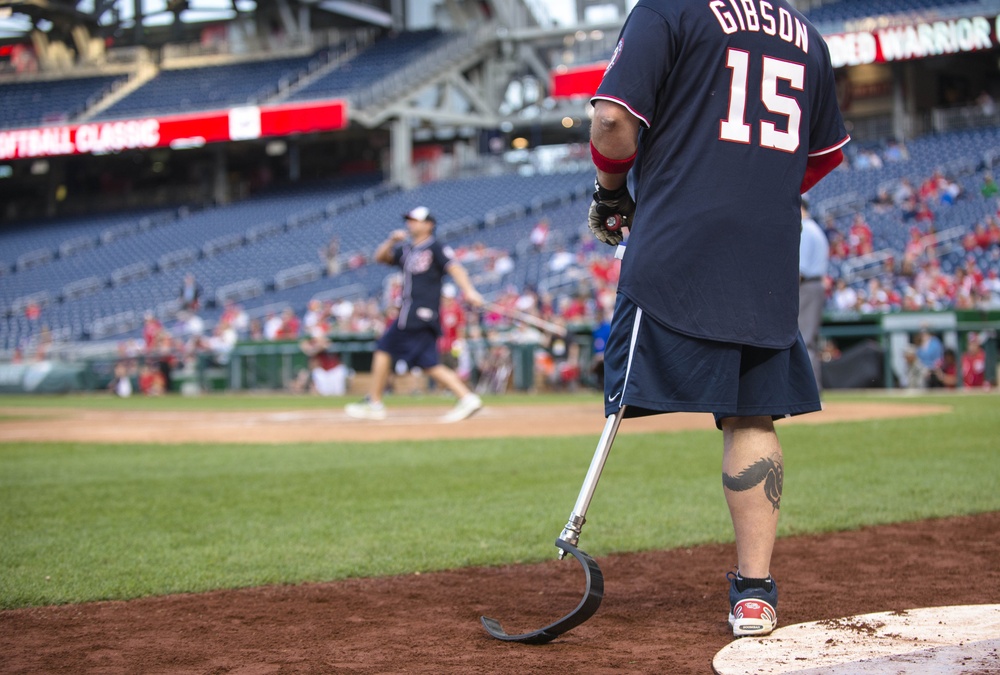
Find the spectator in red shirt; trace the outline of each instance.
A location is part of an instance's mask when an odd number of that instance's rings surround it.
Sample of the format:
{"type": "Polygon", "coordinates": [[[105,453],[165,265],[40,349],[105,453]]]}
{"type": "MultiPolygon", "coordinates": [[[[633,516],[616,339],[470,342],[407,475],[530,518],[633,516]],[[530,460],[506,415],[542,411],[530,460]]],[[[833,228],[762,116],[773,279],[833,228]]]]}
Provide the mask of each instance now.
{"type": "Polygon", "coordinates": [[[455,341],[465,332],[466,318],[466,312],[456,297],[457,292],[454,286],[449,284],[444,286],[440,308],[440,318],[442,333],[438,340],[438,347],[443,363],[454,369],[457,364],[457,360],[452,353],[455,341]]]}
{"type": "Polygon", "coordinates": [[[863,214],[859,213],[855,215],[849,230],[849,240],[853,255],[858,256],[873,252],[873,236],[871,228],[865,220],[863,214]]]}
{"type": "Polygon", "coordinates": [[[299,337],[301,329],[301,322],[291,308],[285,308],[282,313],[281,318],[282,322],[274,339],[294,339],[299,337]]]}
{"type": "Polygon", "coordinates": [[[966,350],[963,354],[961,360],[961,368],[964,387],[972,389],[982,389],[991,386],[985,376],[986,364],[985,353],[981,347],[978,334],[970,331],[967,335],[966,350]]]}

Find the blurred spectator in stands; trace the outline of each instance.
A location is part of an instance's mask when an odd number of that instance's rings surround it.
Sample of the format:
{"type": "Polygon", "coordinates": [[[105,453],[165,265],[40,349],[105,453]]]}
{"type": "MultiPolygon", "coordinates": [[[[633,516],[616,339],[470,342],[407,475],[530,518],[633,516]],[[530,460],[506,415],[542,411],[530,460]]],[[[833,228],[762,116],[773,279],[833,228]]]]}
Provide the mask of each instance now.
{"type": "Polygon", "coordinates": [[[940,169],[935,169],[921,184],[918,193],[918,198],[921,203],[929,203],[937,200],[939,196],[941,186],[942,176],[940,169]]]}
{"type": "Polygon", "coordinates": [[[327,275],[331,277],[336,276],[341,272],[341,264],[339,256],[340,243],[338,237],[332,237],[325,247],[320,251],[321,257],[325,264],[327,275]]]}
{"type": "Polygon", "coordinates": [[[503,284],[507,282],[509,276],[515,269],[515,261],[507,251],[500,251],[496,256],[493,265],[493,270],[497,278],[498,283],[503,284]]]}
{"type": "Polygon", "coordinates": [[[953,279],[949,289],[949,296],[951,306],[956,309],[974,309],[976,305],[975,299],[978,295],[977,283],[974,275],[969,273],[966,268],[959,267],[955,270],[953,279]]]}
{"type": "Polygon", "coordinates": [[[178,333],[182,340],[189,343],[195,341],[203,335],[205,331],[205,326],[204,321],[195,311],[182,311],[178,316],[179,321],[178,326],[178,333]]]}
{"type": "Polygon", "coordinates": [[[178,298],[180,303],[180,309],[184,311],[194,311],[200,309],[200,301],[202,290],[193,273],[189,272],[184,275],[178,298]]]}
{"type": "Polygon", "coordinates": [[[903,221],[906,222],[915,219],[920,210],[920,203],[916,196],[913,195],[904,200],[900,205],[901,216],[903,221]]]}
{"type": "Polygon", "coordinates": [[[560,246],[558,250],[553,254],[549,261],[548,266],[549,271],[557,274],[565,271],[575,264],[575,255],[564,247],[560,246]]]}
{"type": "Polygon", "coordinates": [[[38,321],[41,315],[41,307],[37,302],[31,301],[24,306],[24,317],[30,322],[34,322],[38,321]]]}
{"type": "Polygon", "coordinates": [[[281,316],[274,312],[268,312],[266,315],[262,326],[264,340],[273,341],[277,339],[280,331],[283,324],[281,316]]]}
{"type": "Polygon", "coordinates": [[[845,313],[854,311],[857,303],[858,297],[857,292],[848,283],[846,279],[842,278],[837,280],[835,289],[832,296],[833,308],[835,312],[845,313]]]}
{"type": "Polygon", "coordinates": [[[590,365],[590,371],[593,378],[595,388],[603,391],[604,381],[604,352],[608,337],[610,336],[610,329],[613,310],[605,309],[602,313],[600,322],[595,327],[592,332],[592,357],[590,365]]]}
{"type": "Polygon", "coordinates": [[[325,311],[322,301],[314,298],[309,301],[307,305],[307,309],[302,320],[302,327],[307,335],[313,335],[316,330],[321,334],[325,334],[329,332],[325,323],[328,315],[325,311]]]}
{"type": "Polygon", "coordinates": [[[1000,186],[999,188],[992,173],[993,172],[986,172],[983,177],[983,181],[979,191],[984,198],[990,198],[1000,193],[1000,186]]]}
{"type": "Polygon", "coordinates": [[[515,298],[513,302],[501,302],[500,306],[506,309],[512,309],[541,317],[540,299],[535,287],[529,284],[525,286],[519,294],[515,298]]]}
{"type": "Polygon", "coordinates": [[[843,233],[835,230],[830,236],[830,259],[836,261],[841,261],[850,257],[850,247],[848,242],[843,233]]]}
{"type": "Polygon", "coordinates": [[[297,339],[301,333],[301,322],[291,307],[285,307],[281,314],[281,324],[277,331],[276,338],[280,340],[297,339]]]}
{"type": "Polygon", "coordinates": [[[903,208],[903,206],[912,200],[915,200],[916,194],[910,179],[904,177],[901,180],[893,194],[893,200],[897,207],[903,208]]]}
{"type": "Polygon", "coordinates": [[[138,386],[141,393],[148,396],[158,396],[162,395],[167,391],[165,382],[162,373],[150,363],[145,363],[140,370],[138,380],[138,386]]]}
{"type": "Polygon", "coordinates": [[[943,205],[953,205],[962,196],[963,192],[961,186],[958,182],[947,177],[943,177],[940,192],[940,203],[943,205]]]}
{"type": "Polygon", "coordinates": [[[572,295],[567,296],[560,305],[557,317],[562,319],[566,322],[572,323],[585,321],[589,317],[593,315],[591,299],[588,291],[585,286],[579,286],[572,295]]]}
{"type": "Polygon", "coordinates": [[[869,308],[869,313],[887,313],[893,311],[901,306],[901,299],[895,289],[887,288],[880,279],[876,277],[869,280],[866,296],[866,301],[869,308]]]}
{"type": "Polygon", "coordinates": [[[144,320],[142,330],[142,334],[145,351],[150,351],[155,347],[159,334],[164,328],[162,324],[151,311],[147,311],[144,315],[144,320]]]}
{"type": "Polygon", "coordinates": [[[216,365],[224,365],[228,363],[232,352],[236,345],[238,338],[236,329],[226,321],[219,320],[210,335],[200,340],[198,344],[200,349],[208,352],[216,365]]]}
{"type": "Polygon", "coordinates": [[[972,231],[965,234],[962,239],[963,247],[967,252],[976,250],[977,249],[984,250],[990,246],[990,234],[985,223],[981,221],[976,223],[972,231]]]}
{"type": "Polygon", "coordinates": [[[859,212],[855,214],[848,235],[848,239],[852,255],[856,256],[865,255],[873,252],[873,234],[870,226],[865,219],[863,214],[859,212]]]}
{"type": "Polygon", "coordinates": [[[954,350],[950,348],[946,348],[943,353],[942,361],[939,366],[930,372],[928,382],[929,386],[933,388],[941,388],[954,389],[957,385],[958,376],[956,354],[954,350]]]}
{"type": "Polygon", "coordinates": [[[329,320],[331,324],[331,331],[344,332],[349,331],[350,323],[351,318],[354,312],[354,303],[346,297],[336,301],[329,302],[329,320]]]}
{"type": "Polygon", "coordinates": [[[988,216],[985,220],[987,235],[984,239],[982,248],[986,250],[996,246],[1000,250],[1000,221],[994,216],[988,216]]]}
{"type": "Polygon", "coordinates": [[[120,398],[127,398],[131,396],[133,392],[129,363],[125,361],[120,361],[114,365],[114,374],[108,386],[109,391],[120,398]]]}
{"type": "Polygon", "coordinates": [[[325,335],[308,336],[300,342],[300,349],[308,358],[308,366],[300,372],[298,377],[292,384],[293,391],[304,393],[311,392],[323,396],[341,396],[346,394],[351,372],[343,362],[330,341],[325,335]]]}
{"type": "Polygon", "coordinates": [[[886,187],[879,187],[876,196],[872,201],[873,209],[878,213],[886,213],[892,210],[895,206],[891,195],[886,187]]]}
{"type": "Polygon", "coordinates": [[[250,319],[248,330],[248,340],[257,342],[265,340],[263,324],[259,318],[250,319]]]}
{"type": "Polygon", "coordinates": [[[966,336],[966,348],[961,359],[961,368],[964,387],[972,389],[981,388],[989,388],[990,384],[985,376],[986,366],[985,353],[981,346],[979,334],[975,332],[969,332],[966,336]]]}
{"type": "Polygon", "coordinates": [[[990,269],[987,273],[981,285],[981,293],[983,298],[982,309],[1000,309],[1000,274],[997,269],[990,269]]]}
{"type": "Polygon", "coordinates": [[[465,332],[467,319],[465,310],[457,297],[457,289],[451,282],[442,286],[442,296],[440,310],[441,335],[438,339],[438,346],[441,362],[453,370],[457,369],[457,356],[454,351],[455,343],[465,332]]]}
{"type": "Polygon", "coordinates": [[[904,371],[900,375],[901,385],[908,389],[920,390],[925,388],[927,384],[928,369],[921,361],[917,354],[917,350],[916,346],[912,344],[908,344],[905,348],[904,353],[904,371]]]}
{"type": "Polygon", "coordinates": [[[534,226],[530,234],[530,242],[536,252],[541,252],[544,248],[548,240],[550,224],[548,218],[542,218],[534,226]]]}
{"type": "Polygon", "coordinates": [[[224,309],[219,319],[220,322],[224,322],[230,326],[236,331],[238,335],[245,335],[249,328],[249,318],[243,307],[231,299],[227,299],[224,304],[224,309]]]}
{"type": "Polygon", "coordinates": [[[928,201],[918,200],[917,206],[913,218],[919,222],[933,223],[935,216],[933,210],[931,209],[928,201]]]}
{"type": "Polygon", "coordinates": [[[909,159],[909,154],[905,144],[899,142],[893,139],[888,141],[884,155],[886,162],[893,163],[904,161],[909,159]]]}
{"type": "Polygon", "coordinates": [[[856,154],[852,165],[855,170],[880,169],[883,165],[882,161],[878,154],[873,149],[859,149],[856,154]]]}
{"type": "Polygon", "coordinates": [[[151,358],[156,364],[162,376],[165,390],[170,391],[172,383],[172,377],[173,371],[179,361],[182,347],[170,332],[164,329],[159,332],[155,346],[151,354],[147,355],[147,359],[151,358]]]}
{"type": "Polygon", "coordinates": [[[910,229],[910,238],[906,244],[903,251],[902,266],[902,273],[909,276],[915,275],[924,257],[925,248],[924,235],[919,227],[913,226],[910,229]]]}
{"type": "Polygon", "coordinates": [[[943,357],[944,348],[940,338],[930,332],[929,328],[926,325],[921,327],[917,337],[916,348],[918,358],[928,372],[939,366],[943,357]]]}

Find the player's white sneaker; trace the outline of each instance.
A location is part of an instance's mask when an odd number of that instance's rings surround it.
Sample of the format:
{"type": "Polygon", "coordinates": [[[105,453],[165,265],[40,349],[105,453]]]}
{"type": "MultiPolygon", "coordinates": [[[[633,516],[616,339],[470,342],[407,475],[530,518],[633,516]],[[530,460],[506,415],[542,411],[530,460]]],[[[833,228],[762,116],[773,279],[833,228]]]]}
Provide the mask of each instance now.
{"type": "Polygon", "coordinates": [[[383,402],[374,403],[366,399],[362,402],[349,404],[345,407],[345,411],[348,416],[359,419],[382,420],[386,419],[387,413],[383,402]]]}
{"type": "Polygon", "coordinates": [[[481,409],[483,405],[481,398],[477,395],[473,393],[469,393],[461,398],[452,410],[445,414],[442,418],[444,422],[455,422],[463,420],[469,417],[481,409]]]}

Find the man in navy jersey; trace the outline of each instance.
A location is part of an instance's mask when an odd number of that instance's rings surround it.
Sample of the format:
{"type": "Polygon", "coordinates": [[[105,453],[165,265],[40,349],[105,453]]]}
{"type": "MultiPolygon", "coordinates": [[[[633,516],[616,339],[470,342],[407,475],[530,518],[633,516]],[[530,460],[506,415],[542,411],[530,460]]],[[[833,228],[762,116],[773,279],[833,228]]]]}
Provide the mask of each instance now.
{"type": "Polygon", "coordinates": [[[736,534],[737,571],[729,573],[730,622],[735,636],[769,634],[777,623],[777,588],[769,573],[783,482],[782,452],[772,420],[821,409],[809,357],[797,329],[799,269],[800,195],[839,164],[848,135],[838,109],[828,48],[815,28],[784,0],[640,0],[629,16],[593,103],[591,143],[597,178],[589,225],[598,239],[614,246],[622,241],[621,230],[607,230],[608,217],[620,216],[631,229],[622,264],[617,303],[605,352],[605,413],[610,416],[624,406],[624,417],[680,411],[712,412],[723,435],[722,484],[736,534]],[[631,169],[635,200],[626,182],[631,169]]]}
{"type": "Polygon", "coordinates": [[[444,416],[444,421],[453,422],[467,418],[483,407],[480,397],[473,393],[453,370],[440,363],[437,342],[441,334],[440,304],[444,275],[450,275],[463,294],[464,300],[474,307],[481,307],[484,301],[471,282],[465,269],[454,257],[453,251],[434,238],[435,220],[427,207],[419,206],[403,215],[408,230],[395,230],[375,251],[375,261],[401,267],[403,271],[402,297],[398,315],[378,341],[372,364],[372,386],[365,402],[347,405],[345,410],[351,417],[383,420],[387,416],[382,397],[393,365],[402,361],[409,368],[422,368],[436,381],[454,393],[458,399],[456,406],[444,416]]]}

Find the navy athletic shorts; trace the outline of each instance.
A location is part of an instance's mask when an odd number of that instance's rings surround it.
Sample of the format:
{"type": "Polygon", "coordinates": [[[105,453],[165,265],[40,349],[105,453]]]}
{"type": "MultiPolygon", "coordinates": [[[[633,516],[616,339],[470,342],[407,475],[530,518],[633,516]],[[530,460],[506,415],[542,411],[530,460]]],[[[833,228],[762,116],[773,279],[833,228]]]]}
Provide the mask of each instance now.
{"type": "Polygon", "coordinates": [[[426,370],[440,364],[440,359],[437,346],[438,336],[435,330],[429,326],[424,326],[414,329],[401,330],[395,320],[376,343],[377,349],[389,353],[392,359],[393,365],[403,360],[410,369],[419,367],[426,370]]]}
{"type": "Polygon", "coordinates": [[[819,394],[807,351],[801,337],[789,349],[771,349],[695,338],[676,332],[654,320],[626,297],[619,293],[612,321],[612,331],[605,350],[605,415],[610,416],[626,404],[625,418],[671,412],[712,412],[718,425],[725,417],[769,416],[774,419],[821,410],[819,394]]]}

